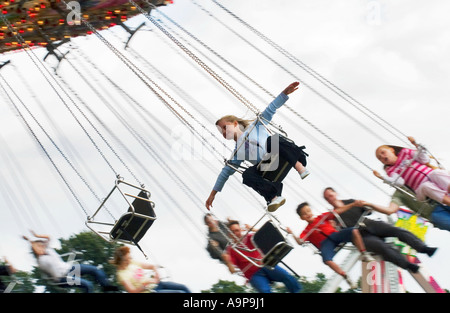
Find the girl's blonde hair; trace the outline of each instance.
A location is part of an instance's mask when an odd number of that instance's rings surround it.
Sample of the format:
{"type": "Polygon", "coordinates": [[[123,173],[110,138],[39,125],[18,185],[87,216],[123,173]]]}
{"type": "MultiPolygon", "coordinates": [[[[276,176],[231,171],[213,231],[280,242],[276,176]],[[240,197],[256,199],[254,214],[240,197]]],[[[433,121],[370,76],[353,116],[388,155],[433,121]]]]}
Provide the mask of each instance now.
{"type": "Polygon", "coordinates": [[[224,121],[232,123],[237,122],[242,127],[242,131],[243,130],[249,126],[253,121],[254,120],[248,120],[236,117],[237,116],[231,115],[226,115],[217,120],[215,124],[217,126],[220,121],[224,121]]]}

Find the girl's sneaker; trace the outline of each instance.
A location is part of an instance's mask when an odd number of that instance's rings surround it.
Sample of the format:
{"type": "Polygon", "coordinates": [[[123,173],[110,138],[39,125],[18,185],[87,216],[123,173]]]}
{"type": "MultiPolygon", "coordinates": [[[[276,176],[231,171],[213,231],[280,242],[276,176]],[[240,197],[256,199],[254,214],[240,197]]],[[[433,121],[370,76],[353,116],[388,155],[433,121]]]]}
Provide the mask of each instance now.
{"type": "Polygon", "coordinates": [[[268,206],[268,210],[269,212],[273,212],[277,210],[278,208],[284,204],[286,200],[285,198],[281,196],[276,196],[268,206]]]}
{"type": "Polygon", "coordinates": [[[301,179],[304,179],[311,173],[306,169],[301,173],[300,174],[301,179]]]}

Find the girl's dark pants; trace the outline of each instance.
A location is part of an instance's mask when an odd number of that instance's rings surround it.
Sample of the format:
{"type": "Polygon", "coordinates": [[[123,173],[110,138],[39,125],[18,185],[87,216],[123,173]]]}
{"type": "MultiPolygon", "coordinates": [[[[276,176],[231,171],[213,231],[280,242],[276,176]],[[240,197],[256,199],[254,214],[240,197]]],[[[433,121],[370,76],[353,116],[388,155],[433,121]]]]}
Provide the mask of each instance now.
{"type": "MultiPolygon", "coordinates": [[[[273,198],[277,196],[281,196],[283,185],[281,182],[273,182],[263,177],[262,172],[258,169],[258,165],[254,165],[243,172],[242,176],[244,184],[252,188],[265,198],[266,202],[270,203],[273,198]]],[[[280,135],[276,134],[268,138],[266,145],[266,149],[269,154],[272,150],[272,141],[277,142],[272,138],[278,135],[279,149],[278,149],[280,158],[279,167],[284,163],[283,160],[287,161],[291,167],[294,167],[297,161],[306,166],[306,158],[307,154],[303,151],[304,146],[298,147],[295,143],[280,135]]]]}

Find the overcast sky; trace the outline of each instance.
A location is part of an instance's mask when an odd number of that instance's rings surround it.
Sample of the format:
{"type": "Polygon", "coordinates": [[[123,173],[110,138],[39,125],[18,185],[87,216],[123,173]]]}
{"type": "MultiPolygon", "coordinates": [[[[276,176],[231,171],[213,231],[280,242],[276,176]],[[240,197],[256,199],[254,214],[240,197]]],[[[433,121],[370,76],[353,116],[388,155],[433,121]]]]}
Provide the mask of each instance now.
{"type": "MultiPolygon", "coordinates": [[[[58,68],[59,86],[50,75],[56,59],[49,57],[46,62],[49,72],[37,68],[29,57],[37,56],[41,61],[47,52],[36,48],[31,55],[24,52],[1,55],[0,61],[12,60],[12,64],[3,68],[0,72],[40,124],[35,123],[15,97],[15,101],[42,144],[70,185],[81,205],[75,199],[35,140],[28,131],[1,88],[1,166],[0,255],[6,256],[18,269],[30,270],[34,262],[26,242],[20,239],[30,229],[61,239],[87,229],[84,223],[100,204],[92,191],[102,199],[112,188],[117,173],[133,184],[145,183],[156,205],[157,220],[141,242],[151,261],[166,266],[171,280],[184,283],[197,293],[222,279],[245,283],[241,277],[229,274],[226,268],[206,255],[206,227],[203,223],[204,204],[233,143],[221,140],[214,125],[216,119],[228,113],[252,119],[254,114],[142,15],[127,22],[129,26],[146,25],[130,42],[131,49],[123,50],[126,33],[118,26],[100,34],[137,66],[142,73],[134,74],[96,35],[72,39],[70,52],[58,68]],[[160,92],[162,96],[202,137],[195,136],[142,81],[143,72],[177,102],[160,92]],[[42,130],[41,126],[79,173],[75,173],[42,130]],[[87,123],[83,115],[88,116],[93,125],[87,123]],[[72,96],[69,100],[61,87],[72,96]],[[142,113],[140,106],[151,113],[142,113]]],[[[291,228],[298,235],[306,225],[295,215],[295,206],[304,201],[310,202],[317,215],[331,208],[322,198],[323,188],[333,186],[343,198],[362,199],[387,206],[393,190],[373,177],[371,169],[382,170],[374,155],[375,148],[381,144],[404,144],[404,135],[411,135],[428,147],[444,166],[448,165],[450,150],[447,146],[449,106],[450,47],[449,2],[444,0],[425,3],[418,1],[318,0],[314,1],[256,0],[226,2],[227,8],[287,51],[399,130],[401,135],[367,116],[314,79],[297,64],[288,59],[209,0],[175,0],[173,4],[160,10],[205,44],[199,44],[159,13],[152,12],[164,28],[176,36],[181,35],[180,42],[226,82],[261,110],[291,82],[299,80],[304,83],[287,102],[292,111],[282,107],[274,118],[297,144],[306,146],[311,175],[303,181],[293,172],[286,178],[284,192],[288,202],[274,214],[282,224],[291,228]]],[[[262,215],[263,200],[254,192],[242,186],[240,174],[235,174],[216,198],[212,212],[221,218],[231,217],[253,225],[262,215]]],[[[450,271],[443,261],[450,258],[449,233],[430,227],[425,241],[440,248],[433,258],[422,256],[421,260],[442,287],[450,290],[450,271]]],[[[296,246],[284,261],[301,276],[314,277],[318,271],[330,276],[331,272],[310,248],[296,246]]],[[[420,287],[403,271],[407,290],[421,292],[420,287]]],[[[112,204],[112,213],[117,218],[127,209],[126,205],[112,204]]],[[[360,271],[358,267],[350,274],[356,282],[360,271]]],[[[335,259],[342,260],[346,254],[344,250],[335,259]]],[[[144,258],[135,248],[135,258],[144,258]]],[[[70,51],[67,44],[60,51],[70,51]]],[[[387,218],[375,213],[374,218],[387,218]]],[[[12,97],[12,92],[0,81],[12,97]]]]}

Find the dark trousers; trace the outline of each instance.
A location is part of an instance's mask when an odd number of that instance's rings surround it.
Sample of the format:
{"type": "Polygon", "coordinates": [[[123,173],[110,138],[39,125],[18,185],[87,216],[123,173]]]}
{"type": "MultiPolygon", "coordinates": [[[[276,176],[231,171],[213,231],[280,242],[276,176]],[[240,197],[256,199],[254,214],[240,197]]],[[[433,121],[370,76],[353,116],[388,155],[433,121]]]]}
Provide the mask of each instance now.
{"type": "MultiPolygon", "coordinates": [[[[274,182],[262,177],[262,172],[258,170],[257,165],[254,165],[243,172],[242,176],[244,184],[252,188],[265,198],[268,203],[276,196],[281,196],[283,185],[281,182],[274,182]]],[[[295,166],[296,162],[301,162],[305,167],[307,162],[306,159],[307,154],[303,151],[304,147],[297,147],[294,142],[288,140],[277,134],[267,138],[266,149],[270,153],[272,149],[272,140],[273,136],[278,136],[279,149],[278,149],[280,158],[287,161],[291,168],[295,166]]]]}
{"type": "Polygon", "coordinates": [[[407,269],[408,262],[405,257],[405,256],[400,253],[399,250],[384,241],[384,238],[389,237],[396,237],[401,241],[412,247],[414,249],[419,252],[423,252],[426,246],[419,238],[412,233],[404,229],[392,225],[385,222],[366,219],[364,221],[365,226],[360,229],[363,240],[367,250],[381,256],[384,260],[392,263],[404,269],[407,269]]]}
{"type": "Polygon", "coordinates": [[[262,177],[262,173],[257,169],[257,165],[254,165],[243,172],[242,176],[243,180],[243,184],[244,184],[252,188],[265,198],[266,202],[270,202],[276,196],[281,196],[283,185],[281,182],[273,182],[266,179],[262,177]]]}

